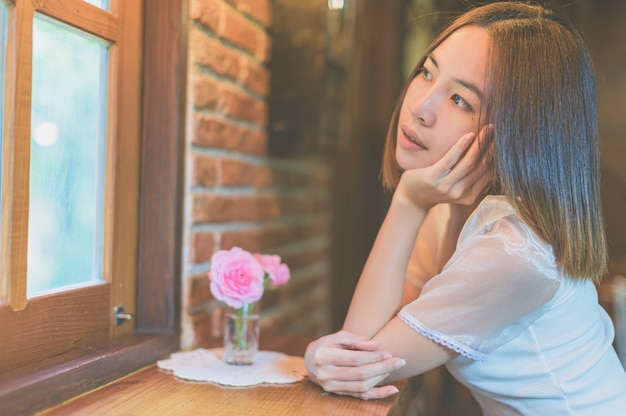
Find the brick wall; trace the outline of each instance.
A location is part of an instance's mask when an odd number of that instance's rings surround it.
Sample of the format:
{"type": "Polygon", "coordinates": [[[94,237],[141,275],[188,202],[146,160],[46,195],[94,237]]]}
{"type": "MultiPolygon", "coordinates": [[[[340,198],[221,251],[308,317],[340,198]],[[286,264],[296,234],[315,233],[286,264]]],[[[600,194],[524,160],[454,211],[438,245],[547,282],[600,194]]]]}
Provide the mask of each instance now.
{"type": "Polygon", "coordinates": [[[291,281],[277,290],[265,293],[262,303],[262,327],[292,332],[326,332],[330,325],[328,291],[331,210],[330,191],[331,168],[325,159],[314,157],[293,159],[272,157],[268,152],[267,120],[270,73],[268,69],[271,49],[272,0],[190,0],[188,96],[186,150],[185,240],[183,274],[182,348],[214,344],[221,334],[220,322],[221,304],[211,297],[207,275],[213,251],[237,245],[249,251],[280,255],[293,272],[291,281]]]}

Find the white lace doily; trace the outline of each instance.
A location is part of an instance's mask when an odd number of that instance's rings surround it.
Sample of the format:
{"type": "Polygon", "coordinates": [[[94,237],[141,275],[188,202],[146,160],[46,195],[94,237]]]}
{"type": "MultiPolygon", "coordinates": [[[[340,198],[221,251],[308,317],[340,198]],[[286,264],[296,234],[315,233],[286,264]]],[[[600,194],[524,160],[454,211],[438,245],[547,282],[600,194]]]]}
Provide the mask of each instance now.
{"type": "Polygon", "coordinates": [[[171,354],[169,359],[158,361],[157,366],[162,369],[173,372],[174,376],[183,379],[193,381],[207,381],[229,386],[249,386],[266,383],[271,384],[283,384],[294,383],[302,380],[306,374],[306,370],[303,357],[290,356],[282,353],[270,351],[260,351],[256,354],[253,365],[231,365],[223,361],[223,348],[209,349],[198,348],[193,350],[175,353],[171,354]]]}

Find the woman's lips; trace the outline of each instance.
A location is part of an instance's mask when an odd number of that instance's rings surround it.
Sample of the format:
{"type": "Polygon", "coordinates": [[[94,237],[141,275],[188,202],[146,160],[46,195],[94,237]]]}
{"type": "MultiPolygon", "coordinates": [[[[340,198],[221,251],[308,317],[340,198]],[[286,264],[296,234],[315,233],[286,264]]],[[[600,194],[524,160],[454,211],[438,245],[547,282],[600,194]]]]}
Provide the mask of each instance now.
{"type": "Polygon", "coordinates": [[[403,125],[401,128],[401,134],[399,143],[402,148],[409,150],[428,150],[424,144],[419,137],[416,131],[412,129],[408,126],[403,125]]]}

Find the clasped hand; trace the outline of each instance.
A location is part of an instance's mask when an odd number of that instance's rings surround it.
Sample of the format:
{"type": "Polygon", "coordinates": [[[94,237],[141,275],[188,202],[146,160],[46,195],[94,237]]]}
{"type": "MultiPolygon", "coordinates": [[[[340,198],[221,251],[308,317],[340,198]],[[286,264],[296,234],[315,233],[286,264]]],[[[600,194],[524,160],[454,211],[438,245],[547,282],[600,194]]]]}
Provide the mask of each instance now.
{"type": "Polygon", "coordinates": [[[392,395],[398,392],[397,386],[392,385],[376,386],[396,370],[401,368],[405,365],[405,361],[386,352],[380,351],[377,343],[359,335],[345,331],[341,331],[319,338],[308,345],[305,355],[305,362],[309,377],[314,382],[322,387],[325,391],[337,394],[351,396],[362,399],[381,399],[392,395]]]}

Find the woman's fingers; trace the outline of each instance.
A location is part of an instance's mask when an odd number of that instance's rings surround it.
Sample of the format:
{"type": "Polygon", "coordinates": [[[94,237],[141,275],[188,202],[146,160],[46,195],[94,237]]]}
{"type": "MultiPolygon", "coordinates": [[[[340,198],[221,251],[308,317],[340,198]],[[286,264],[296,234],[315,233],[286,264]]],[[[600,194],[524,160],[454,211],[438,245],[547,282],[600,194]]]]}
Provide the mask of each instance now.
{"type": "Polygon", "coordinates": [[[364,337],[344,331],[341,331],[318,339],[310,344],[305,354],[305,361],[310,379],[321,386],[326,391],[365,399],[382,398],[396,393],[397,389],[393,386],[387,386],[377,387],[377,385],[395,371],[405,365],[405,361],[379,349],[378,343],[371,341],[364,337]]]}
{"type": "Polygon", "coordinates": [[[341,367],[357,367],[380,362],[391,358],[391,355],[383,351],[363,351],[344,349],[333,347],[322,347],[316,351],[315,358],[317,365],[331,365],[341,367]]]}
{"type": "Polygon", "coordinates": [[[365,400],[379,399],[383,399],[398,393],[399,391],[397,387],[393,385],[389,385],[364,389],[352,386],[347,383],[343,385],[337,385],[338,389],[331,392],[334,394],[350,396],[365,400]]]}
{"type": "Polygon", "coordinates": [[[331,353],[322,350],[316,362],[319,369],[318,375],[318,379],[335,380],[339,380],[344,381],[348,380],[359,381],[370,380],[376,378],[384,379],[394,371],[401,368],[406,364],[405,360],[395,357],[388,356],[388,358],[382,359],[372,353],[365,354],[354,351],[342,351],[346,354],[336,354],[336,350],[331,353]]]}
{"type": "Polygon", "coordinates": [[[317,379],[319,385],[326,391],[338,394],[348,395],[364,399],[382,398],[397,393],[397,388],[392,385],[376,387],[377,385],[395,371],[405,365],[405,361],[396,358],[373,364],[366,365],[359,367],[324,367],[318,372],[317,379]]]}
{"type": "MultiPolygon", "coordinates": [[[[476,134],[472,133],[468,133],[461,137],[448,151],[439,162],[435,163],[434,167],[440,171],[440,178],[448,177],[454,169],[458,167],[460,161],[464,160],[464,156],[474,147],[476,134]]],[[[459,173],[459,169],[456,169],[455,173],[459,173]]]]}
{"type": "Polygon", "coordinates": [[[441,194],[445,196],[442,202],[451,202],[463,204],[472,204],[483,191],[491,179],[490,169],[485,162],[480,160],[480,146],[492,131],[492,125],[484,126],[477,138],[472,132],[464,135],[446,154],[433,168],[439,171],[439,180],[435,185],[441,194]]]}
{"type": "Polygon", "coordinates": [[[353,350],[374,351],[378,349],[378,343],[360,335],[345,331],[341,331],[328,335],[324,338],[331,343],[337,346],[348,349],[353,350]]]}
{"type": "Polygon", "coordinates": [[[480,146],[484,143],[488,136],[493,130],[493,125],[490,124],[483,127],[477,136],[473,133],[469,133],[461,137],[452,147],[441,160],[443,167],[441,167],[445,177],[454,174],[449,180],[459,180],[472,173],[479,171],[478,167],[480,155],[480,146]]]}

